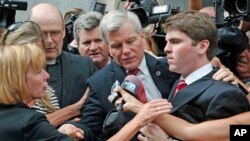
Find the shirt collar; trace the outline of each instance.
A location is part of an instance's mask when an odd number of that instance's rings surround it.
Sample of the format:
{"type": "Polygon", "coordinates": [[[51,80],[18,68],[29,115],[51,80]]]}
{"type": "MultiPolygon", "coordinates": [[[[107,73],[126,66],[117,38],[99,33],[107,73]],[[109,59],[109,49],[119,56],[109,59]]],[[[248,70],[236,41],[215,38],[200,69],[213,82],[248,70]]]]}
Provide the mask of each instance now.
{"type": "Polygon", "coordinates": [[[188,85],[201,78],[209,73],[213,70],[212,64],[210,63],[209,63],[205,65],[193,72],[186,77],[185,81],[188,85]]]}
{"type": "Polygon", "coordinates": [[[146,61],[145,54],[141,62],[138,67],[140,69],[141,73],[142,73],[147,76],[150,76],[150,73],[149,73],[146,61]]]}
{"type": "MultiPolygon", "coordinates": [[[[145,56],[144,54],[143,58],[138,67],[140,70],[139,74],[140,73],[142,73],[147,76],[150,76],[150,74],[148,70],[145,56]]],[[[126,73],[128,73],[128,70],[126,70],[126,73]]]]}
{"type": "Polygon", "coordinates": [[[56,59],[52,59],[54,60],[47,60],[46,63],[48,65],[52,65],[56,64],[56,59]]]}

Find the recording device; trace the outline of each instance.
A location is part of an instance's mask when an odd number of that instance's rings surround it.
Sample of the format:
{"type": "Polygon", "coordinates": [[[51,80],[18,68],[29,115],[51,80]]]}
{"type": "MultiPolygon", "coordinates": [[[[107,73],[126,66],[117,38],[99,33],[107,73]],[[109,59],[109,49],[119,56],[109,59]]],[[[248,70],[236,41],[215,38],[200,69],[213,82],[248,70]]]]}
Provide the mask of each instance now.
{"type": "Polygon", "coordinates": [[[249,14],[248,9],[250,2],[250,0],[224,0],[224,4],[222,0],[216,0],[215,3],[215,8],[216,12],[215,23],[218,29],[218,46],[216,51],[216,55],[226,67],[227,67],[235,74],[237,74],[236,66],[237,56],[240,54],[247,48],[248,44],[248,38],[245,33],[245,32],[237,28],[240,22],[240,20],[248,20],[249,14]],[[229,13],[228,17],[224,18],[224,10],[225,10],[229,13]]]}
{"type": "Polygon", "coordinates": [[[236,27],[230,26],[229,27],[225,26],[226,27],[219,28],[218,31],[218,39],[217,56],[225,66],[229,68],[233,73],[237,75],[236,64],[237,66],[237,56],[240,54],[247,48],[248,44],[248,38],[245,32],[236,27]]]}
{"type": "MultiPolygon", "coordinates": [[[[104,121],[102,131],[102,135],[107,138],[111,137],[111,136],[117,132],[123,127],[124,123],[124,116],[122,112],[123,102],[116,107],[116,109],[112,109],[107,115],[104,121]]],[[[121,87],[129,93],[134,96],[138,93],[141,88],[143,88],[144,89],[140,81],[136,76],[132,75],[128,75],[124,80],[121,85],[121,87]]],[[[116,100],[122,96],[120,94],[113,91],[113,89],[120,85],[121,84],[117,81],[115,81],[111,88],[111,98],[110,102],[114,104],[116,100]]]]}
{"type": "Polygon", "coordinates": [[[0,0],[0,28],[6,28],[15,22],[15,18],[16,10],[25,10],[23,11],[27,10],[27,2],[25,1],[8,0],[0,0]]]}
{"type": "Polygon", "coordinates": [[[133,2],[134,2],[128,10],[136,14],[138,17],[142,25],[142,27],[145,27],[149,25],[149,24],[153,24],[154,25],[154,29],[156,32],[156,34],[152,35],[154,40],[158,47],[158,56],[165,56],[165,55],[164,51],[163,51],[166,44],[165,39],[165,34],[163,30],[162,29],[161,24],[164,23],[167,18],[171,16],[180,12],[180,7],[173,7],[170,5],[166,3],[163,5],[158,5],[157,1],[155,0],[128,0],[126,1],[133,2]]]}
{"type": "Polygon", "coordinates": [[[141,23],[143,27],[145,27],[149,24],[154,23],[162,23],[167,18],[172,15],[177,13],[180,11],[180,7],[174,8],[173,8],[169,5],[158,5],[157,1],[155,0],[129,0],[127,1],[134,2],[136,3],[128,10],[134,12],[139,18],[141,23]]]}
{"type": "Polygon", "coordinates": [[[231,16],[235,18],[243,18],[245,20],[250,21],[250,0],[224,0],[224,8],[230,15],[231,16]]]}
{"type": "Polygon", "coordinates": [[[105,12],[106,4],[100,3],[101,2],[92,1],[91,6],[90,4],[90,9],[88,10],[92,11],[96,11],[102,13],[104,16],[105,12]]]}

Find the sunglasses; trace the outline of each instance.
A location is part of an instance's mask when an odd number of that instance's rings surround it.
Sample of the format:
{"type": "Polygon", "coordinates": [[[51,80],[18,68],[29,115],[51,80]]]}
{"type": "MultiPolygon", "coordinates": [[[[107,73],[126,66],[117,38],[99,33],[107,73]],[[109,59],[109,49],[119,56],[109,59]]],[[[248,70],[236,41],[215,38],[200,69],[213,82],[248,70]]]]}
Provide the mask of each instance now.
{"type": "Polygon", "coordinates": [[[13,32],[20,28],[22,25],[28,22],[35,23],[31,21],[26,21],[24,22],[17,22],[10,25],[7,29],[6,37],[10,32],[13,32]]]}

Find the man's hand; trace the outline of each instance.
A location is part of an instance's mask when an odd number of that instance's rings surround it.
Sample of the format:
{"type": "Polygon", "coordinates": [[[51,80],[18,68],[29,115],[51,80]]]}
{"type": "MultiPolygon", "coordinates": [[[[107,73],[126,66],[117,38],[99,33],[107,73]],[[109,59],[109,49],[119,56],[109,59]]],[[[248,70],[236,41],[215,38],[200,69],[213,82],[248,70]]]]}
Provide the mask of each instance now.
{"type": "Polygon", "coordinates": [[[58,130],[60,132],[64,134],[66,134],[76,141],[80,140],[84,138],[84,131],[82,129],[78,128],[75,126],[71,124],[65,124],[61,126],[58,130]]]}
{"type": "Polygon", "coordinates": [[[211,62],[214,67],[221,68],[213,75],[213,79],[217,80],[221,80],[225,82],[229,82],[235,85],[238,85],[238,82],[234,74],[227,68],[223,65],[221,64],[220,60],[216,57],[214,57],[211,62]]]}
{"type": "Polygon", "coordinates": [[[170,141],[172,140],[166,132],[161,129],[158,125],[151,123],[149,123],[149,124],[140,129],[141,134],[138,135],[138,139],[141,141],[170,141]]]}

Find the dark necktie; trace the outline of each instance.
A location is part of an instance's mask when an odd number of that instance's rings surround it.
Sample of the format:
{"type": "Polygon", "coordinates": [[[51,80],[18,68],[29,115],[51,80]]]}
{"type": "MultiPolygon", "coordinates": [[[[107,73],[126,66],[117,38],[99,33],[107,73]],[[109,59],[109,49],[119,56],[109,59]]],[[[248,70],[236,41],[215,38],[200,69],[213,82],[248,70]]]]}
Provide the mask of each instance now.
{"type": "Polygon", "coordinates": [[[186,84],[185,80],[181,79],[183,80],[180,80],[175,90],[174,95],[175,97],[177,95],[178,91],[179,91],[188,85],[186,84]]]}
{"type": "Polygon", "coordinates": [[[136,69],[130,70],[128,71],[128,75],[135,75],[135,76],[139,73],[140,69],[138,68],[134,68],[136,69]]]}
{"type": "MultiPolygon", "coordinates": [[[[147,103],[147,99],[145,90],[143,85],[140,80],[140,84],[138,84],[142,86],[138,86],[138,90],[136,95],[137,95],[138,100],[142,102],[143,103],[147,103]]],[[[138,68],[128,71],[128,75],[135,75],[135,76],[139,73],[140,69],[138,68]]]]}

